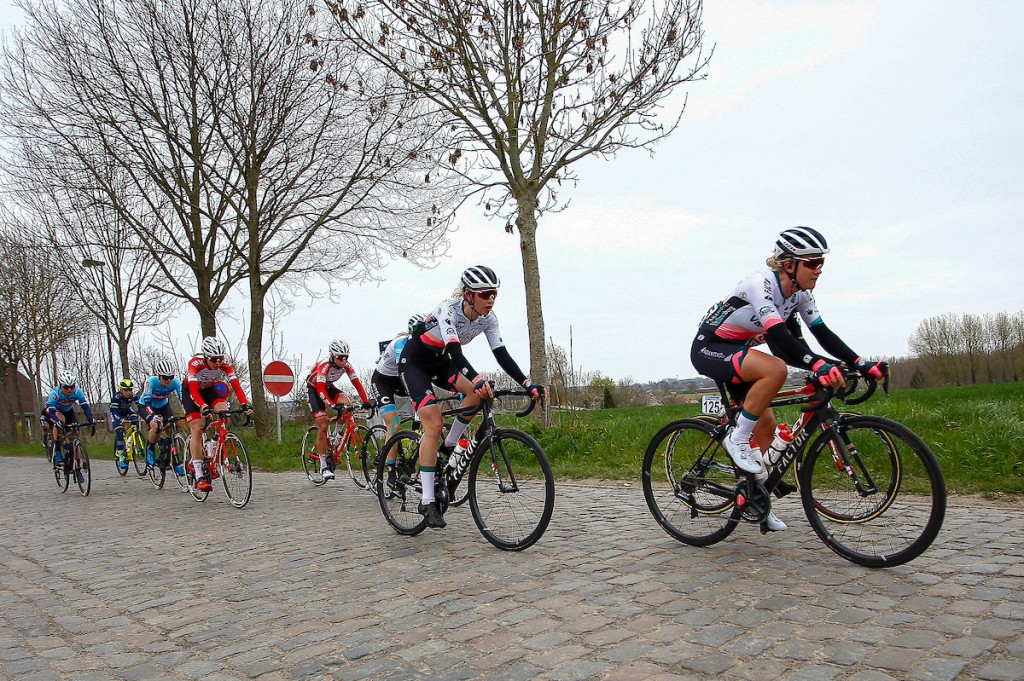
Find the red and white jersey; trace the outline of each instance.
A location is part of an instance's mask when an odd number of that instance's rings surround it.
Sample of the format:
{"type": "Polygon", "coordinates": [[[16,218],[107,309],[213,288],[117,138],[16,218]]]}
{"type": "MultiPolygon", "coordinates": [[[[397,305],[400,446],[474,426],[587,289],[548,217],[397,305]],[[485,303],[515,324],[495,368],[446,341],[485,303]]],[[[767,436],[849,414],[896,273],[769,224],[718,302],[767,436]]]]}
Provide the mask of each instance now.
{"type": "Polygon", "coordinates": [[[331,403],[327,391],[327,386],[332,385],[344,375],[348,376],[350,381],[357,391],[363,403],[369,400],[353,366],[346,360],[340,369],[331,358],[316,364],[306,379],[307,386],[315,389],[322,400],[327,404],[331,403]]]}
{"type": "Polygon", "coordinates": [[[248,401],[232,365],[225,360],[216,368],[209,367],[204,355],[197,355],[188,362],[184,382],[186,387],[197,404],[204,404],[200,391],[213,386],[218,382],[230,384],[240,402],[244,404],[248,401]]]}

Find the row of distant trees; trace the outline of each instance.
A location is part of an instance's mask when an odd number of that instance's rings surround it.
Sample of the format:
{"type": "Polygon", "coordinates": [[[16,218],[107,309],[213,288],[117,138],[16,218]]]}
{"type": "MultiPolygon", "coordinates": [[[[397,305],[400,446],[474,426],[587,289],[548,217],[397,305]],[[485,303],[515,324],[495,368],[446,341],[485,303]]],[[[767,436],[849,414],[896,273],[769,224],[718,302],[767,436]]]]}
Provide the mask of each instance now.
{"type": "Polygon", "coordinates": [[[111,378],[130,374],[135,335],[162,322],[181,304],[194,308],[201,322],[194,336],[215,335],[229,294],[244,291],[245,362],[261,432],[270,424],[260,368],[273,338],[268,328],[269,310],[348,280],[373,278],[389,257],[431,265],[444,253],[455,210],[471,197],[519,238],[530,319],[531,374],[544,382],[546,365],[536,232],[541,214],[564,206],[578,160],[613,156],[620,148],[650,148],[677,128],[687,100],[672,93],[680,85],[704,78],[712,50],[704,50],[701,0],[534,0],[510,4],[502,0],[444,2],[292,0],[24,0],[24,27],[13,32],[0,58],[0,135],[4,135],[0,229],[12,249],[49,250],[37,265],[63,284],[57,295],[76,305],[61,316],[66,326],[36,346],[17,334],[0,341],[0,363],[20,367],[41,384],[53,381],[35,372],[58,363],[63,341],[90,332],[111,378]]]}

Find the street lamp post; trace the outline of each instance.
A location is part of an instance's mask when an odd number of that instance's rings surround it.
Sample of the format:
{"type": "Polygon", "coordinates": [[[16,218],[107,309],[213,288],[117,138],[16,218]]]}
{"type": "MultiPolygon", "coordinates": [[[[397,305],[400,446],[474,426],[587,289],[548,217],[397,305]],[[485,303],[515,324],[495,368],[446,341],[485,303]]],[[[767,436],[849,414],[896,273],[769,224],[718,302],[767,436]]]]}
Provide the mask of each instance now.
{"type": "MultiPolygon", "coordinates": [[[[117,383],[114,369],[109,317],[107,312],[107,303],[105,299],[102,301],[103,319],[106,336],[110,382],[110,389],[113,390],[117,383]]],[[[88,268],[100,268],[100,274],[102,295],[106,295],[106,283],[105,270],[107,263],[103,261],[86,258],[82,260],[82,266],[88,268]]]]}

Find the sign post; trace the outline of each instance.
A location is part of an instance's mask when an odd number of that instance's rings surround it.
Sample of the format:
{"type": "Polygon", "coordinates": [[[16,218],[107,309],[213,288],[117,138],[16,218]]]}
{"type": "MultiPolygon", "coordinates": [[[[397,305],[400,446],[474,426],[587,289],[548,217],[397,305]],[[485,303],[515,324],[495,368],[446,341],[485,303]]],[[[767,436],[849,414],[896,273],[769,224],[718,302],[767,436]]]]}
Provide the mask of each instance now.
{"type": "Polygon", "coordinates": [[[278,443],[282,443],[281,426],[280,398],[289,394],[294,386],[294,375],[288,364],[276,360],[269,363],[264,370],[264,383],[267,391],[275,396],[277,432],[278,443]]]}

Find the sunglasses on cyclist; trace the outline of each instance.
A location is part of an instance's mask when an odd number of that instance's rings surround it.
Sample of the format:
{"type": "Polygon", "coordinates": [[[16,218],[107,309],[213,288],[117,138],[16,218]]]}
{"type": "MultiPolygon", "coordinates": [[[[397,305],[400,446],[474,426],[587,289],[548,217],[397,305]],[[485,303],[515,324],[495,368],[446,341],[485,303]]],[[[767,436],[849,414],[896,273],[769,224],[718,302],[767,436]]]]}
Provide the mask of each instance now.
{"type": "Polygon", "coordinates": [[[349,357],[348,355],[333,355],[331,359],[335,359],[343,361],[347,361],[349,357]]]}
{"type": "Polygon", "coordinates": [[[486,290],[473,292],[479,297],[488,300],[492,300],[496,298],[498,292],[494,289],[490,289],[486,290]]]}
{"type": "Polygon", "coordinates": [[[162,375],[160,375],[158,379],[168,381],[173,380],[174,376],[162,375]]]}
{"type": "Polygon", "coordinates": [[[75,387],[75,385],[62,385],[61,388],[67,390],[73,390],[75,387]]]}
{"type": "Polygon", "coordinates": [[[822,267],[824,263],[824,258],[797,258],[797,260],[805,264],[811,269],[818,269],[822,267]]]}
{"type": "Polygon", "coordinates": [[[206,357],[208,362],[220,363],[224,361],[224,357],[222,356],[214,356],[210,357],[206,357]]]}

